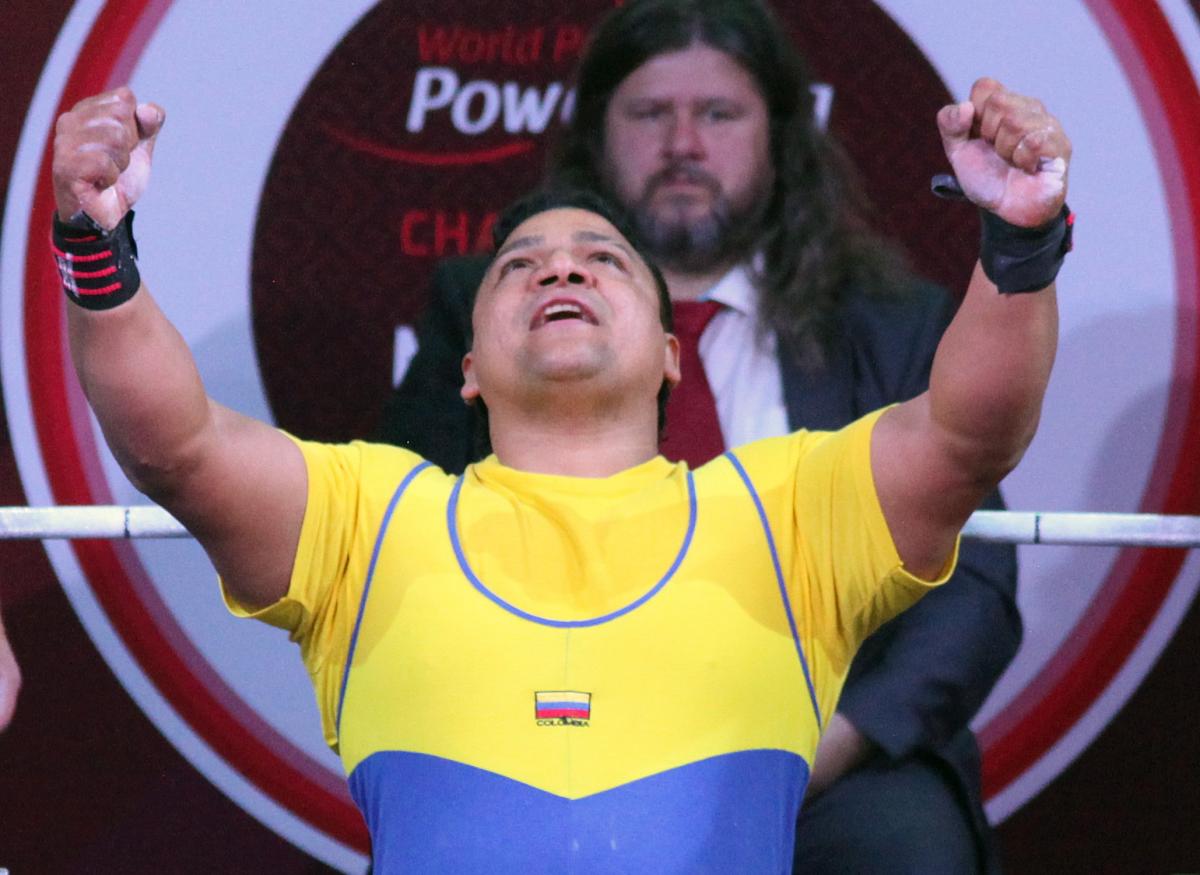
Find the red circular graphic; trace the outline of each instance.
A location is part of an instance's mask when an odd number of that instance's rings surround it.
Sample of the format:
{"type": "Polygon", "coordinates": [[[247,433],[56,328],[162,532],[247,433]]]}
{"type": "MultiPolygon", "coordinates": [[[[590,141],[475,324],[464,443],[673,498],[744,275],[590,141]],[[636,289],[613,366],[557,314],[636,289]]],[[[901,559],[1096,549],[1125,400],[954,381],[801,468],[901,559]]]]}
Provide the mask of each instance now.
{"type": "MultiPolygon", "coordinates": [[[[1087,0],[1087,4],[1110,42],[1139,100],[1166,186],[1174,243],[1178,289],[1175,360],[1165,423],[1152,474],[1138,510],[1149,513],[1188,514],[1200,511],[1200,411],[1196,373],[1196,314],[1200,289],[1196,274],[1200,245],[1196,230],[1200,215],[1200,156],[1194,146],[1200,136],[1200,92],[1170,26],[1158,5],[1129,0],[1087,0]]],[[[984,754],[984,796],[997,794],[1038,761],[1085,713],[1128,659],[1169,592],[1187,552],[1180,550],[1123,550],[1090,605],[1033,682],[978,734],[984,754]]]]}

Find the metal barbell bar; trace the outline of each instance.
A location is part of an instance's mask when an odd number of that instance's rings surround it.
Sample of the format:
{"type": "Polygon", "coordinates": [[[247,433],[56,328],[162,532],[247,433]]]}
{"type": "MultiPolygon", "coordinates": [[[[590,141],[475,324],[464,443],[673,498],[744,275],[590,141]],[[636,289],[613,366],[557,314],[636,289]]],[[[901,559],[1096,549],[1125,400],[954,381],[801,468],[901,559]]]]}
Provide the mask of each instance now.
{"type": "MultiPolygon", "coordinates": [[[[1021,544],[1200,548],[1200,516],[1117,513],[996,511],[978,511],[972,515],[963,530],[964,537],[985,541],[1021,544]]],[[[0,540],[23,539],[114,539],[191,537],[183,525],[156,504],[130,506],[82,506],[0,507],[0,540]]]]}

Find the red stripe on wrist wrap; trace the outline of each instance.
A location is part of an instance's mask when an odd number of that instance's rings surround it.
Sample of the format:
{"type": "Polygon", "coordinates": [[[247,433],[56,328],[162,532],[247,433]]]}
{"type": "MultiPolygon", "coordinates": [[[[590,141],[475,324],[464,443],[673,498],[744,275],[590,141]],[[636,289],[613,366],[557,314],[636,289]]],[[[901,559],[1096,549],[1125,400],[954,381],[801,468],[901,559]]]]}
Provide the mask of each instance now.
{"type": "Polygon", "coordinates": [[[51,237],[51,250],[58,269],[63,289],[68,298],[81,307],[96,310],[111,309],[132,298],[139,288],[141,282],[137,264],[137,248],[132,235],[133,212],[131,209],[111,233],[99,228],[87,229],[63,223],[55,216],[51,237]]]}

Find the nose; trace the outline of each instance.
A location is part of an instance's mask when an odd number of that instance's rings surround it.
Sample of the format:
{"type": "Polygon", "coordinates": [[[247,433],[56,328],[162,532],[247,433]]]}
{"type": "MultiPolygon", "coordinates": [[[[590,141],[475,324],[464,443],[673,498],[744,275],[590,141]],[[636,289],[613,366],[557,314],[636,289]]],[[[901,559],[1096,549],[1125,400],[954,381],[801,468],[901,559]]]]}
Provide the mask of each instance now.
{"type": "Polygon", "coordinates": [[[663,145],[664,157],[672,159],[683,159],[696,160],[702,158],[705,152],[703,139],[697,119],[689,112],[681,110],[674,113],[666,129],[663,145]]]}
{"type": "Polygon", "coordinates": [[[590,286],[594,283],[594,276],[588,268],[582,264],[569,253],[558,249],[545,261],[534,277],[535,284],[540,287],[569,286],[567,285],[590,286]]]}

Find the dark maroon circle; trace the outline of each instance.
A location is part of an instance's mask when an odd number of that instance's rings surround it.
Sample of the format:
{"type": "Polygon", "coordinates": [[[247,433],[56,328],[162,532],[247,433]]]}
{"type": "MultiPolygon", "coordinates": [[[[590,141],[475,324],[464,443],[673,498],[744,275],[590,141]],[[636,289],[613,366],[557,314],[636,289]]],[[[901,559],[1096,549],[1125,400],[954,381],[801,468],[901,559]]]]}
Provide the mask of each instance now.
{"type": "MultiPolygon", "coordinates": [[[[421,67],[446,66],[462,81],[515,82],[521,89],[567,81],[578,58],[581,36],[613,5],[612,0],[576,0],[570,4],[463,1],[448,16],[446,4],[432,0],[383,0],[359,21],[319,68],[286,124],[267,177],[256,227],[252,264],[253,333],[266,394],[278,424],[306,438],[342,440],[369,435],[390,389],[394,329],[414,322],[425,302],[431,270],[438,258],[476,249],[486,239],[488,216],[538,182],[550,139],[561,124],[558,109],[543,134],[507,133],[499,123],[473,137],[457,132],[442,110],[417,134],[405,129],[415,76],[421,67]]],[[[933,116],[949,98],[947,89],[914,42],[871,0],[846,0],[838,4],[804,0],[779,11],[818,77],[835,88],[831,128],[848,150],[877,209],[877,226],[903,243],[919,273],[954,289],[963,287],[978,248],[972,210],[936,200],[927,192],[930,175],[946,166],[933,116]]],[[[484,98],[477,96],[470,111],[480,113],[484,98]]]]}

